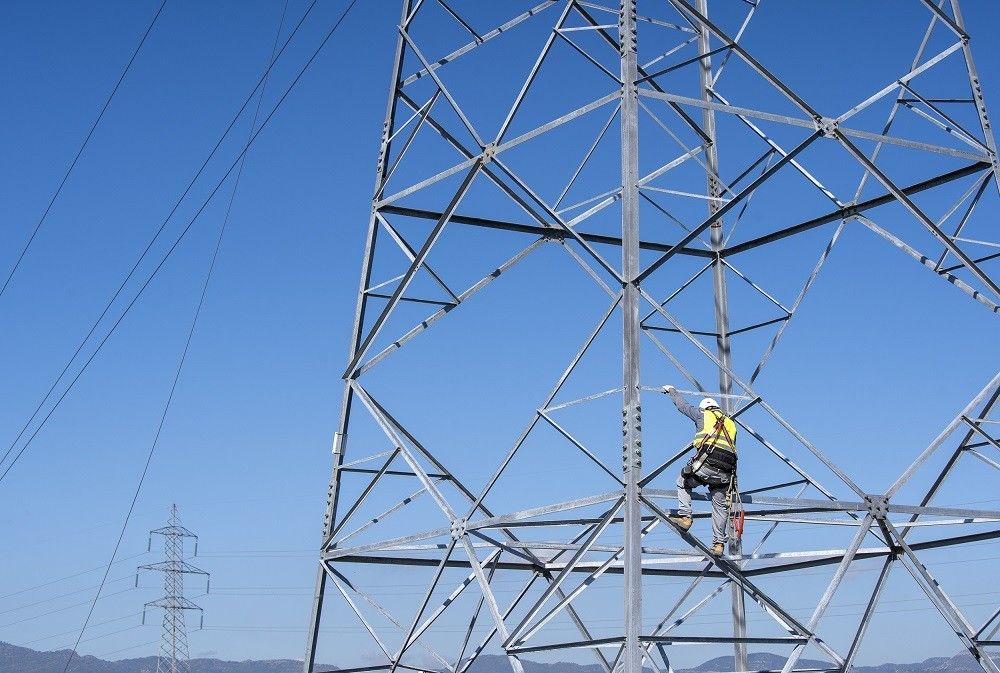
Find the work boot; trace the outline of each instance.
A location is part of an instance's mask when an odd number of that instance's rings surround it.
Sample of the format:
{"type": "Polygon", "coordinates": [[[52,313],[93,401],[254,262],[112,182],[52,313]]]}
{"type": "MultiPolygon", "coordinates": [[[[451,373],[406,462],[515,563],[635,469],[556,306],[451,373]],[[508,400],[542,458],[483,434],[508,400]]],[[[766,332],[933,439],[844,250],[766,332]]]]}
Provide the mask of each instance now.
{"type": "Polygon", "coordinates": [[[717,542],[713,544],[711,551],[712,555],[717,557],[722,555],[724,552],[724,544],[720,542],[717,542]]]}
{"type": "Polygon", "coordinates": [[[693,523],[693,518],[690,516],[677,515],[679,516],[672,516],[668,517],[671,522],[683,530],[686,531],[690,529],[693,523]]]}

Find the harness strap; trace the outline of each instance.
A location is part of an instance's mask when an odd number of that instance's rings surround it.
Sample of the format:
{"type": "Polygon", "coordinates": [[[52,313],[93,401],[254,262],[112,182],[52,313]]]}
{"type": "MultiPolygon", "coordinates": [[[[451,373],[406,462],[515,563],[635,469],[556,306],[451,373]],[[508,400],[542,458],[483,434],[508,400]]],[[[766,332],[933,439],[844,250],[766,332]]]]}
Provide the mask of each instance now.
{"type": "Polygon", "coordinates": [[[730,436],[724,422],[727,417],[720,412],[717,416],[717,423],[720,427],[722,432],[725,434],[726,440],[733,449],[735,453],[736,444],[735,440],[730,436]]]}
{"type": "MultiPolygon", "coordinates": [[[[720,412],[713,412],[716,418],[716,424],[711,437],[714,446],[714,441],[719,438],[721,432],[725,432],[727,439],[730,443],[730,445],[735,446],[735,445],[730,439],[728,433],[725,429],[725,415],[720,412]]],[[[709,441],[709,436],[704,436],[698,449],[703,449],[709,441]]]]}
{"type": "Polygon", "coordinates": [[[690,463],[697,466],[696,473],[704,465],[708,465],[717,470],[728,472],[735,472],[737,459],[735,449],[735,444],[725,426],[726,415],[716,409],[705,409],[706,412],[711,411],[717,420],[711,435],[704,435],[702,441],[698,446],[696,454],[690,463]],[[723,432],[730,444],[731,449],[724,449],[715,445],[715,441],[720,437],[723,432]],[[728,455],[723,453],[715,454],[716,447],[728,452],[728,455]]]}

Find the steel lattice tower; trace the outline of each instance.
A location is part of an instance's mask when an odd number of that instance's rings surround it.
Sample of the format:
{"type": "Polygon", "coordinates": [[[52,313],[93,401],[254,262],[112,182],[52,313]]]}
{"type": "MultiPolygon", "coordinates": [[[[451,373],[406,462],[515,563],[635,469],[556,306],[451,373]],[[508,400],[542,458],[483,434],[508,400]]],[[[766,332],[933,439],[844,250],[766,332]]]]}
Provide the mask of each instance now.
{"type": "MultiPolygon", "coordinates": [[[[959,0],[913,0],[892,7],[921,21],[907,65],[857,100],[813,103],[743,45],[765,1],[623,0],[618,8],[583,0],[483,3],[454,0],[403,0],[333,459],[305,663],[307,673],[313,668],[324,611],[335,606],[356,623],[385,661],[340,672],[434,670],[464,673],[489,647],[504,654],[517,673],[525,655],[588,649],[605,673],[672,672],[671,648],[694,644],[730,650],[738,671],[750,670],[747,646],[781,648],[788,673],[808,651],[830,662],[829,671],[850,670],[891,575],[905,572],[985,671],[1000,673],[988,651],[998,646],[1000,608],[975,625],[918,555],[1000,537],[1000,511],[935,505],[957,468],[1000,469],[997,429],[998,373],[886,489],[868,493],[834,459],[795,427],[761,392],[760,376],[846,229],[865,231],[942,279],[995,315],[1000,311],[995,216],[1000,190],[996,147],[959,0]],[[456,346],[489,331],[482,313],[459,334],[444,327],[520,274],[529,274],[525,302],[557,289],[586,291],[596,322],[541,399],[527,403],[524,429],[508,437],[450,437],[451,419],[469,399],[441,399],[437,416],[407,408],[415,376],[464,378],[461,368],[448,368],[456,346]],[[650,406],[663,404],[658,384],[687,380],[689,392],[717,395],[740,426],[741,488],[749,532],[715,559],[697,534],[680,531],[668,522],[677,468],[691,449],[673,437],[665,461],[650,451],[650,406]],[[826,635],[824,617],[850,571],[867,559],[880,562],[852,636],[843,644],[826,635]],[[365,587],[364,568],[404,567],[427,587],[406,607],[402,595],[381,600],[365,587]],[[510,466],[561,451],[585,464],[590,482],[571,473],[544,482],[510,466]],[[805,614],[790,606],[786,586],[820,570],[829,571],[805,614]],[[713,632],[688,628],[718,596],[726,596],[732,625],[713,632]],[[830,542],[818,551],[781,538],[788,523],[822,530],[830,542]],[[605,603],[587,603],[598,584],[619,593],[621,610],[609,620],[605,603]],[[511,74],[527,40],[538,38],[523,71],[511,74]],[[440,625],[455,614],[464,626],[452,633],[440,625]],[[749,343],[740,362],[732,356],[736,339],[749,343]],[[613,370],[613,388],[592,385],[613,370]],[[551,249],[543,267],[524,268],[551,249]],[[408,353],[407,370],[391,366],[408,353]],[[434,333],[450,338],[434,350],[434,333]]],[[[480,356],[502,368],[502,342],[480,356]]],[[[554,331],[538,335],[542,343],[565,335],[554,331]]]]}
{"type": "Polygon", "coordinates": [[[189,670],[189,658],[188,637],[185,622],[185,611],[196,611],[201,613],[203,609],[184,597],[184,576],[190,574],[206,576],[206,592],[209,574],[185,561],[184,548],[184,538],[192,538],[195,542],[195,554],[197,549],[197,536],[186,528],[180,525],[176,503],[171,508],[167,526],[150,531],[150,545],[153,535],[163,536],[165,560],[157,563],[140,566],[138,570],[148,570],[164,573],[164,597],[144,604],[143,621],[145,621],[145,609],[152,607],[161,609],[163,613],[161,646],[157,661],[157,673],[177,673],[189,670]]]}

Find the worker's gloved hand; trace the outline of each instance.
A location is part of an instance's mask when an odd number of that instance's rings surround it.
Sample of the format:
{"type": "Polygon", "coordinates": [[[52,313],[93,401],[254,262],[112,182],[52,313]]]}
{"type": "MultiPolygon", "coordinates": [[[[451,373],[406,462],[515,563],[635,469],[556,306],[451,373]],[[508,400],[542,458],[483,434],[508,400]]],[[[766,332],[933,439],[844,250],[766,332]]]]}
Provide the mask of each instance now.
{"type": "Polygon", "coordinates": [[[668,394],[672,393],[675,389],[676,388],[672,385],[667,384],[669,385],[664,385],[662,388],[663,393],[668,394]]]}

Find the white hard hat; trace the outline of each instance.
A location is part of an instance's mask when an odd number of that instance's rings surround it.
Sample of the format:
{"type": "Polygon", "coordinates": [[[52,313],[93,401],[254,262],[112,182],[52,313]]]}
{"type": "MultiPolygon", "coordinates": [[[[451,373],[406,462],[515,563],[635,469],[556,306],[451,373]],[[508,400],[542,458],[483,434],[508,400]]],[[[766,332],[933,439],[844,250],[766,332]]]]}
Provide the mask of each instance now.
{"type": "Polygon", "coordinates": [[[699,404],[699,409],[704,410],[711,408],[719,408],[719,405],[717,401],[711,398],[703,398],[699,404]]]}

